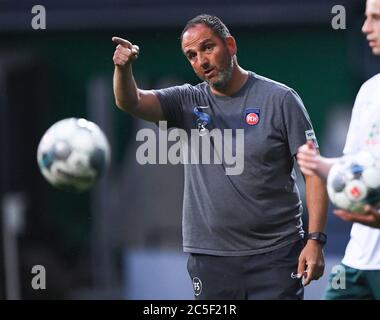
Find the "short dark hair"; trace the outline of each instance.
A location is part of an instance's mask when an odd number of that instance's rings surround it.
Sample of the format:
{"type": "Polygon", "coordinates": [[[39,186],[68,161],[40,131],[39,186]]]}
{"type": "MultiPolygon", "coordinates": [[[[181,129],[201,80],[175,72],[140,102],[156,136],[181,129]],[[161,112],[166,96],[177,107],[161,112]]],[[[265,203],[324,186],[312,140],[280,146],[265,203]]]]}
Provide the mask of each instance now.
{"type": "Polygon", "coordinates": [[[195,17],[188,21],[183,30],[180,37],[181,43],[184,34],[188,29],[194,26],[199,24],[203,24],[210,28],[215,34],[217,36],[222,40],[225,41],[227,37],[231,36],[230,32],[224,23],[216,16],[211,15],[207,14],[202,14],[195,17]]]}

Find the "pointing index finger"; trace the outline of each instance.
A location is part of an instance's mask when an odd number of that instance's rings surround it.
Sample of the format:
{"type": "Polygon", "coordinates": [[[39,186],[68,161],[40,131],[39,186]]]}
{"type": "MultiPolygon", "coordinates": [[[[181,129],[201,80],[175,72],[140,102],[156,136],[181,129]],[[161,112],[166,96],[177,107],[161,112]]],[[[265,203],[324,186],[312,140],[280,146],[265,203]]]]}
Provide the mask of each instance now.
{"type": "Polygon", "coordinates": [[[132,49],[133,46],[132,43],[125,39],[118,37],[112,37],[112,41],[117,44],[122,46],[126,48],[132,49]]]}

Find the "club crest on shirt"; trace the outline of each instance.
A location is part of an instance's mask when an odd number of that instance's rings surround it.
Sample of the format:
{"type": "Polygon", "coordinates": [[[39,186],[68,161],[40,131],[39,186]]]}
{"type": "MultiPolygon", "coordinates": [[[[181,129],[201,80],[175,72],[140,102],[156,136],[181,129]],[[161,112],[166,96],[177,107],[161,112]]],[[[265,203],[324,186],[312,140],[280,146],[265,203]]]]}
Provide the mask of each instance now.
{"type": "Polygon", "coordinates": [[[203,110],[209,108],[209,106],[195,106],[193,110],[194,114],[197,116],[196,125],[197,128],[200,136],[206,135],[208,131],[207,124],[208,126],[211,122],[211,116],[205,112],[203,110]]]}
{"type": "Polygon", "coordinates": [[[368,146],[375,146],[380,145],[380,125],[376,122],[369,127],[369,132],[366,139],[365,140],[365,144],[368,146]]]}
{"type": "Polygon", "coordinates": [[[258,124],[260,120],[260,108],[249,108],[245,110],[244,117],[245,123],[251,126],[253,126],[258,124]]]}

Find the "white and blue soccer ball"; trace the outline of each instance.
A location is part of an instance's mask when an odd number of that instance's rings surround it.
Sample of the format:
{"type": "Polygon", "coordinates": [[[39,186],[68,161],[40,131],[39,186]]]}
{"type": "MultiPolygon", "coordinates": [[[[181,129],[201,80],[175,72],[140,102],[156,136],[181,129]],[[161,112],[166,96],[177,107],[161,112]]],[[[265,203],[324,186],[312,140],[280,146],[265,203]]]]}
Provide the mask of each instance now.
{"type": "Polygon", "coordinates": [[[354,212],[364,213],[364,206],[368,204],[378,208],[380,207],[380,160],[370,153],[365,150],[354,155],[343,156],[338,162],[334,164],[329,173],[327,180],[327,189],[330,200],[336,207],[354,212]]]}
{"type": "Polygon", "coordinates": [[[42,174],[50,184],[60,189],[79,192],[84,191],[92,187],[106,169],[110,161],[110,147],[105,135],[99,127],[94,123],[85,119],[72,118],[68,118],[57,122],[50,127],[42,137],[37,150],[37,159],[40,170],[42,174]]]}

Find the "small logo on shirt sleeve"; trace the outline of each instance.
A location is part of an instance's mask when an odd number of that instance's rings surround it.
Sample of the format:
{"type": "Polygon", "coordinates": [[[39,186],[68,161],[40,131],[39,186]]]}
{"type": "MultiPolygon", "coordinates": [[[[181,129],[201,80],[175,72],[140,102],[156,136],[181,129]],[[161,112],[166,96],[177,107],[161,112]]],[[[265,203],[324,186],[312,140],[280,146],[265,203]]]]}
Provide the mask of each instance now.
{"type": "Polygon", "coordinates": [[[315,147],[317,148],[319,147],[318,144],[315,134],[314,130],[307,130],[305,131],[306,141],[312,141],[315,147]]]}

